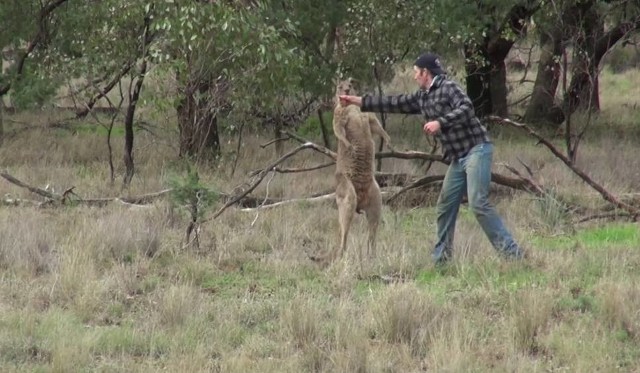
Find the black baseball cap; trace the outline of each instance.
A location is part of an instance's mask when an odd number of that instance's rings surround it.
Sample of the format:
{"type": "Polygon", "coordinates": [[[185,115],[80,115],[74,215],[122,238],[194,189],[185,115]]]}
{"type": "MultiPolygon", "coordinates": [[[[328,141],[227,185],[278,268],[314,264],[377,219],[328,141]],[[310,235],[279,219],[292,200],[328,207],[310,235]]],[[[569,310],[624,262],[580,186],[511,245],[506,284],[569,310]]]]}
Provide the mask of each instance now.
{"type": "Polygon", "coordinates": [[[419,68],[427,69],[434,75],[446,74],[445,70],[443,69],[438,55],[431,53],[422,53],[416,60],[414,64],[416,66],[419,68]]]}

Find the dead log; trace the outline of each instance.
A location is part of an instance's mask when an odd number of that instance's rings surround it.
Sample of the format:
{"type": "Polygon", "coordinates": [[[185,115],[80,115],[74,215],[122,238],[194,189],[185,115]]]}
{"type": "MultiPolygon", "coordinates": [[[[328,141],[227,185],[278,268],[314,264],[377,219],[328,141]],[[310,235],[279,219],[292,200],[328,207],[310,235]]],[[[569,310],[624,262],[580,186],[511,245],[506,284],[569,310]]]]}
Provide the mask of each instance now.
{"type": "MultiPolygon", "coordinates": [[[[75,187],[67,188],[63,194],[59,194],[32,186],[10,175],[6,170],[0,173],[4,179],[15,185],[28,190],[33,193],[45,198],[44,203],[65,205],[68,204],[78,204],[90,206],[104,206],[110,203],[116,202],[127,205],[134,206],[140,206],[147,205],[159,199],[164,197],[170,193],[173,189],[166,189],[161,191],[135,196],[106,197],[100,198],[83,198],[77,195],[73,190],[75,187]]],[[[21,202],[28,201],[19,199],[9,199],[4,202],[14,204],[21,202]]],[[[36,202],[41,204],[44,202],[36,202]]]]}
{"type": "Polygon", "coordinates": [[[62,200],[62,196],[47,191],[43,189],[31,186],[17,179],[5,171],[3,171],[0,175],[8,181],[16,185],[29,190],[30,192],[34,193],[51,200],[62,200]]]}

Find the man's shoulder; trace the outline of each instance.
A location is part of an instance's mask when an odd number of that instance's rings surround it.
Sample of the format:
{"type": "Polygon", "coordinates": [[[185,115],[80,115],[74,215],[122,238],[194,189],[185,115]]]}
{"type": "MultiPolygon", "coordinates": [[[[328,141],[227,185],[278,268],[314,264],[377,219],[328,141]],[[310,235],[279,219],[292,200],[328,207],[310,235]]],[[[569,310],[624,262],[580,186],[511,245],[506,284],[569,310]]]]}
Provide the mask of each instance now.
{"type": "Polygon", "coordinates": [[[441,81],[440,83],[440,87],[452,87],[459,88],[461,87],[459,83],[455,80],[447,76],[444,76],[441,81]]]}
{"type": "Polygon", "coordinates": [[[466,93],[462,86],[456,81],[452,79],[445,77],[440,83],[440,84],[437,88],[439,92],[443,94],[452,95],[466,95],[466,93]]]}

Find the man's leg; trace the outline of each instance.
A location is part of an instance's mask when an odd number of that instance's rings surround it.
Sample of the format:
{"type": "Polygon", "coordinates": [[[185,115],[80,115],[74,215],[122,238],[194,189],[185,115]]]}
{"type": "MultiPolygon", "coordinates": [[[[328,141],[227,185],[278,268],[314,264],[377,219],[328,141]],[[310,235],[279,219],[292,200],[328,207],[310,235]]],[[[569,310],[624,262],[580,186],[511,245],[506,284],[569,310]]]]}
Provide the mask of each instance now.
{"type": "Polygon", "coordinates": [[[435,263],[439,264],[445,262],[451,258],[452,254],[455,226],[460,204],[465,190],[467,181],[464,169],[459,162],[454,160],[448,168],[446,173],[436,207],[437,217],[437,242],[433,251],[432,257],[435,263]]]}
{"type": "Polygon", "coordinates": [[[485,233],[496,250],[507,257],[516,258],[521,258],[523,254],[493,206],[489,201],[489,189],[491,177],[491,172],[493,149],[493,145],[488,143],[475,146],[466,158],[464,164],[467,176],[468,194],[470,207],[485,233]]]}

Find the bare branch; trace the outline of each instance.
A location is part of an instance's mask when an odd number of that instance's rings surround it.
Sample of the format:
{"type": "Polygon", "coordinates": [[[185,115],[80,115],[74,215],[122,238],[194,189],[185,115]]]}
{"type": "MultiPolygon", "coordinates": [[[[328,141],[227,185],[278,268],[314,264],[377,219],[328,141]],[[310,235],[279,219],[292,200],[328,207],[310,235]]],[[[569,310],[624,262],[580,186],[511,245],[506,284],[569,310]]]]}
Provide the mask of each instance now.
{"type": "Polygon", "coordinates": [[[310,147],[319,152],[331,158],[335,161],[337,160],[337,154],[331,150],[323,146],[318,145],[309,141],[294,133],[286,130],[280,130],[281,134],[285,135],[292,139],[293,139],[305,145],[310,144],[310,147]]]}
{"type": "Polygon", "coordinates": [[[241,193],[233,197],[228,201],[213,215],[211,219],[214,219],[221,215],[227,208],[241,200],[243,198],[256,188],[271,170],[283,162],[287,159],[299,152],[305,149],[311,149],[318,150],[319,146],[313,143],[308,142],[290,151],[266,167],[256,176],[256,180],[254,180],[248,188],[241,193]]]}
{"type": "MultiPolygon", "coordinates": [[[[272,171],[279,173],[298,173],[312,171],[329,167],[335,164],[335,162],[330,162],[322,164],[306,168],[287,168],[275,167],[272,171]]],[[[248,175],[253,176],[258,174],[263,170],[254,170],[248,175]]]]}

